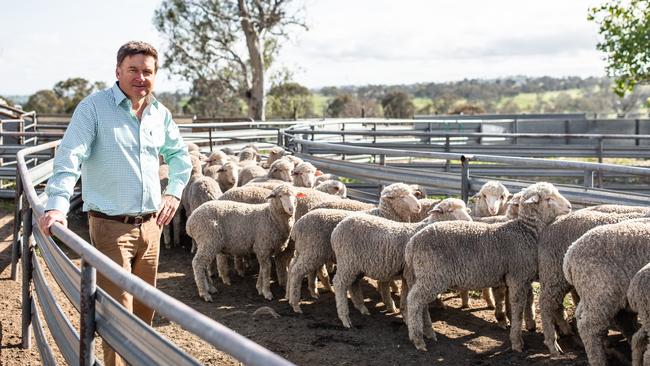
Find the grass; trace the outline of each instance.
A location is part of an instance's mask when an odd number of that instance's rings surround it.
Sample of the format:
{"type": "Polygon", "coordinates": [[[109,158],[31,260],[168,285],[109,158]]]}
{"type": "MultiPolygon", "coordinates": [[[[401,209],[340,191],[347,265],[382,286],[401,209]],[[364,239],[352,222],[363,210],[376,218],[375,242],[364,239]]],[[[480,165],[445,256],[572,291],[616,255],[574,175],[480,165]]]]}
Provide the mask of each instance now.
{"type": "Polygon", "coordinates": [[[319,94],[313,94],[312,98],[314,110],[313,111],[316,117],[320,117],[324,116],[324,112],[331,97],[329,97],[319,94]]]}
{"type": "Polygon", "coordinates": [[[499,106],[503,106],[506,102],[511,101],[515,103],[520,110],[530,110],[536,103],[539,95],[543,101],[549,102],[558,96],[559,94],[564,93],[568,94],[573,98],[577,97],[581,95],[583,91],[580,89],[570,89],[562,91],[552,91],[541,93],[521,93],[513,97],[505,97],[501,99],[498,103],[499,106]]]}

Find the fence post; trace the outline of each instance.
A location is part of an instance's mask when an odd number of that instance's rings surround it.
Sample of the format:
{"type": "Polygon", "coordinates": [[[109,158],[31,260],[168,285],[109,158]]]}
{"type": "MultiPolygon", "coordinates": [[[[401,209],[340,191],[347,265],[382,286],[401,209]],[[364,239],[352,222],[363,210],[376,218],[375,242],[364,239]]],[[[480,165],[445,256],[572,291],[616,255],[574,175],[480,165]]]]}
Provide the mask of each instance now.
{"type": "Polygon", "coordinates": [[[95,363],[94,345],[95,321],[95,306],[96,284],[96,269],[82,259],[81,264],[81,278],[80,301],[80,357],[79,361],[81,366],[89,366],[95,363]]]}
{"type": "MultiPolygon", "coordinates": [[[[639,135],[640,133],[640,121],[639,119],[635,119],[635,135],[639,135]]],[[[635,145],[638,146],[640,145],[640,141],[639,139],[635,139],[635,145]]]]}
{"type": "Polygon", "coordinates": [[[22,262],[22,349],[31,349],[31,313],[32,301],[33,301],[31,289],[32,271],[32,253],[30,245],[31,244],[32,226],[32,207],[28,207],[24,210],[23,217],[22,262]]]}
{"type": "Polygon", "coordinates": [[[377,134],[373,133],[377,131],[377,123],[375,123],[377,122],[373,123],[373,129],[372,127],[373,135],[373,144],[376,143],[376,135],[377,134]]]}
{"type": "MultiPolygon", "coordinates": [[[[448,153],[450,152],[450,136],[448,135],[446,136],[445,137],[445,152],[448,153]]],[[[445,166],[445,172],[450,172],[450,160],[448,159],[446,159],[445,166]]]]}
{"type": "Polygon", "coordinates": [[[569,120],[565,120],[564,123],[565,140],[565,144],[568,145],[570,144],[570,137],[566,136],[567,135],[570,133],[570,122],[569,120]]]}
{"type": "MultiPolygon", "coordinates": [[[[381,166],[385,166],[386,164],[386,155],[384,154],[380,154],[380,160],[379,165],[381,166]]],[[[380,184],[378,188],[379,190],[379,194],[381,197],[381,193],[385,187],[385,186],[386,185],[380,184]]]]}
{"type": "Polygon", "coordinates": [[[213,148],[212,135],[212,128],[210,127],[208,131],[209,133],[209,146],[210,152],[213,152],[213,148]]]}
{"type": "Polygon", "coordinates": [[[461,164],[462,168],[461,175],[461,195],[462,199],[466,204],[468,201],[470,188],[469,173],[469,163],[471,159],[471,155],[461,155],[461,164]]]}
{"type": "Polygon", "coordinates": [[[13,241],[12,248],[12,256],[11,279],[15,281],[17,279],[17,275],[18,261],[21,255],[21,241],[19,237],[21,221],[22,203],[22,183],[19,171],[17,166],[16,181],[16,193],[14,203],[15,204],[14,215],[13,241]]]}
{"type": "Polygon", "coordinates": [[[517,139],[516,135],[518,132],[518,121],[516,117],[515,116],[513,123],[513,133],[515,134],[514,141],[515,146],[518,142],[518,137],[517,139]]]}
{"type": "Polygon", "coordinates": [[[585,170],[584,175],[583,181],[583,185],[588,188],[592,188],[594,187],[593,180],[594,171],[589,170],[585,170]]]}

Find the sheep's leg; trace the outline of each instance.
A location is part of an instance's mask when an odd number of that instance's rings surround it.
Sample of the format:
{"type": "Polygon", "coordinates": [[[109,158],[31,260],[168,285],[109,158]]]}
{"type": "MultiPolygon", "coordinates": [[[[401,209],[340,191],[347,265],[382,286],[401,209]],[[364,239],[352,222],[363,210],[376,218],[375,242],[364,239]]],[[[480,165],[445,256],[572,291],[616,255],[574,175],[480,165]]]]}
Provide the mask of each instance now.
{"type": "Polygon", "coordinates": [[[244,264],[245,259],[244,258],[239,256],[235,256],[234,259],[235,270],[237,274],[241,277],[245,277],[245,262],[244,264]]]}
{"type": "Polygon", "coordinates": [[[391,290],[390,281],[378,281],[378,289],[380,293],[382,300],[385,305],[388,312],[393,313],[397,312],[394,302],[391,295],[391,290]]]}
{"type": "Polygon", "coordinates": [[[437,341],[437,339],[432,327],[432,322],[429,310],[427,305],[423,310],[422,316],[423,320],[423,333],[424,337],[437,341]]]}
{"type": "Polygon", "coordinates": [[[176,245],[180,245],[181,241],[181,224],[182,220],[181,213],[181,207],[179,207],[176,211],[173,218],[172,222],[173,230],[172,235],[173,233],[173,244],[176,245]]]}
{"type": "Polygon", "coordinates": [[[287,276],[287,271],[289,263],[294,254],[294,249],[295,245],[293,245],[291,239],[289,246],[283,251],[279,253],[274,256],[274,260],[276,265],[276,272],[278,283],[282,286],[286,286],[287,276]]]}
{"type": "Polygon", "coordinates": [[[229,277],[229,263],[228,256],[225,254],[217,254],[216,258],[217,262],[217,269],[219,276],[224,284],[227,285],[231,285],[231,281],[229,277]]]}
{"type": "MultiPolygon", "coordinates": [[[[631,346],[632,350],[632,366],[643,366],[643,360],[644,354],[648,346],[648,334],[645,328],[641,328],[636,332],[632,338],[631,346]]],[[[646,352],[650,355],[650,349],[646,352]]]]}
{"type": "Polygon", "coordinates": [[[338,316],[342,323],[344,327],[349,328],[351,327],[351,322],[349,316],[349,309],[347,301],[347,291],[354,281],[355,277],[356,276],[345,273],[344,274],[340,267],[339,270],[333,279],[334,283],[334,289],[337,311],[338,316]]]}
{"type": "Polygon", "coordinates": [[[395,280],[391,281],[390,282],[390,290],[394,293],[399,296],[400,292],[400,289],[395,280]]]}
{"type": "Polygon", "coordinates": [[[289,303],[292,307],[294,311],[300,313],[301,311],[299,303],[300,301],[300,293],[302,280],[305,276],[305,275],[313,270],[313,266],[310,266],[308,262],[301,256],[297,252],[296,255],[292,260],[290,264],[290,268],[288,283],[288,295],[289,303]]]}
{"type": "Polygon", "coordinates": [[[563,303],[564,295],[569,291],[569,286],[556,283],[548,283],[545,280],[542,284],[539,297],[539,302],[542,328],[544,335],[544,343],[548,349],[551,355],[556,357],[560,355],[563,351],[557,342],[557,338],[555,326],[557,326],[561,334],[566,335],[572,330],[564,317],[563,303]]]}
{"type": "Polygon", "coordinates": [[[317,285],[317,271],[311,271],[307,274],[308,282],[308,287],[311,297],[315,299],[319,298],[319,295],[317,285]]]}
{"type": "Polygon", "coordinates": [[[535,332],[536,328],[535,318],[534,295],[532,287],[532,283],[526,288],[527,292],[526,301],[524,307],[524,324],[527,331],[531,332],[535,332]]]}
{"type": "Polygon", "coordinates": [[[192,242],[191,251],[189,251],[193,254],[195,253],[197,249],[197,245],[195,240],[193,239],[192,238],[192,242]]]}
{"type": "Polygon", "coordinates": [[[407,297],[409,290],[409,282],[405,279],[406,274],[405,273],[402,277],[401,281],[400,300],[400,311],[402,315],[402,318],[405,323],[407,323],[407,314],[408,302],[407,297]]]}
{"type": "Polygon", "coordinates": [[[461,309],[469,308],[469,291],[467,290],[460,290],[460,294],[462,302],[461,309]]]}
{"type": "Polygon", "coordinates": [[[499,287],[493,288],[494,299],[495,303],[495,316],[498,326],[503,329],[507,329],[507,325],[508,325],[506,317],[505,308],[507,300],[506,298],[507,294],[507,287],[503,286],[504,287],[499,287]]]}
{"type": "Polygon", "coordinates": [[[360,311],[364,315],[370,315],[369,311],[365,305],[364,298],[361,286],[362,282],[362,277],[353,282],[349,289],[351,297],[351,300],[355,308],[360,311]]]}
{"type": "Polygon", "coordinates": [[[166,249],[170,249],[171,247],[172,240],[171,233],[171,229],[170,225],[165,225],[162,230],[163,242],[166,249]]]}
{"type": "Polygon", "coordinates": [[[331,286],[330,281],[328,270],[326,265],[324,263],[319,269],[316,273],[317,276],[319,280],[327,291],[331,292],[333,291],[331,286]]]}
{"type": "Polygon", "coordinates": [[[258,292],[262,295],[268,300],[272,300],[273,296],[270,289],[271,269],[272,265],[271,262],[271,258],[270,254],[266,255],[262,254],[256,256],[260,265],[258,280],[260,283],[261,290],[259,287],[258,292]]]}
{"type": "Polygon", "coordinates": [[[194,257],[192,261],[193,272],[199,295],[203,299],[208,302],[213,302],[212,298],[208,291],[209,285],[206,277],[207,271],[207,267],[211,259],[211,256],[207,256],[203,251],[199,251],[194,257]]]}
{"type": "Polygon", "coordinates": [[[487,309],[495,309],[495,305],[493,296],[491,288],[485,288],[483,289],[482,290],[482,296],[485,301],[486,301],[486,305],[487,309]]]}
{"type": "Polygon", "coordinates": [[[614,317],[616,310],[607,304],[603,300],[594,306],[595,310],[591,310],[583,298],[576,309],[576,315],[578,330],[587,354],[589,364],[593,366],[607,366],[607,359],[603,342],[606,336],[608,326],[610,319],[614,317]]]}
{"type": "Polygon", "coordinates": [[[512,278],[505,278],[508,284],[509,294],[509,300],[512,308],[511,317],[510,339],[513,351],[518,352],[523,352],[522,324],[522,319],[527,296],[527,291],[530,286],[530,283],[525,283],[517,282],[517,280],[512,278]]]}
{"type": "Polygon", "coordinates": [[[427,306],[429,302],[433,301],[436,295],[445,289],[434,289],[424,288],[421,282],[416,282],[413,287],[409,288],[407,297],[406,312],[409,338],[414,344],[416,348],[421,351],[427,351],[426,344],[424,341],[424,333],[436,340],[435,332],[428,330],[424,331],[424,323],[429,323],[429,328],[431,328],[430,323],[430,318],[424,314],[425,310],[428,314],[427,306]]]}

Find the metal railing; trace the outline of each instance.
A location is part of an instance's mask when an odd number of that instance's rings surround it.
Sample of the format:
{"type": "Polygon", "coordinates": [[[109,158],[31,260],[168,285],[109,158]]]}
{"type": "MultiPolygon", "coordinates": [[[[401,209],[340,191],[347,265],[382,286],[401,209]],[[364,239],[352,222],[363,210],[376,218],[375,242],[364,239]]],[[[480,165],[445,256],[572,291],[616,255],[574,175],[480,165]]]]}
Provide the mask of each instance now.
{"type": "MultiPolygon", "coordinates": [[[[368,182],[378,183],[379,187],[385,184],[401,181],[418,184],[444,194],[460,194],[465,201],[472,192],[478,191],[483,184],[493,178],[482,176],[470,175],[470,162],[484,162],[506,166],[527,167],[533,169],[570,169],[583,171],[583,186],[556,184],[562,193],[570,200],[579,205],[590,205],[606,203],[615,203],[635,205],[647,205],[650,200],[650,195],[593,188],[598,182],[594,178],[601,178],[603,174],[608,173],[631,175],[641,177],[650,177],[650,169],[646,168],[611,164],[582,162],[462,153],[427,152],[402,149],[389,149],[382,147],[352,146],[348,143],[325,141],[313,141],[313,136],[321,132],[313,124],[309,126],[293,127],[283,131],[281,140],[284,146],[297,152],[300,157],[329,172],[349,178],[356,178],[368,182]],[[449,169],[442,171],[415,169],[386,165],[386,159],[388,157],[437,159],[449,162],[453,160],[460,161],[462,170],[458,173],[450,173],[449,169]],[[347,158],[351,155],[363,156],[367,160],[371,157],[379,156],[378,163],[363,163],[334,158],[337,154],[347,158]]],[[[500,179],[509,189],[516,191],[532,183],[522,180],[500,179]]],[[[383,135],[387,135],[386,131],[377,131],[369,130],[362,133],[373,138],[383,135]]],[[[325,133],[341,134],[342,131],[330,131],[325,133]]],[[[398,136],[403,131],[397,131],[398,136]]],[[[410,130],[407,134],[415,133],[410,130]]]]}
{"type": "Polygon", "coordinates": [[[17,259],[22,258],[22,346],[29,349],[32,344],[32,329],[44,365],[55,365],[55,357],[44,333],[43,325],[47,325],[57,347],[67,363],[85,365],[98,364],[94,354],[95,332],[106,341],[130,364],[155,365],[198,365],[198,361],[159,334],[152,328],[127,311],[95,284],[97,271],[113,283],[131,294],[136,299],[171,321],[190,331],[213,346],[247,365],[293,365],[288,361],[164,293],[123,269],[73,232],[58,223],[51,228],[53,235],[81,258],[80,269],[64,254],[51,237],[45,236],[35,224],[44,212],[43,202],[44,194],[38,195],[33,184],[47,178],[47,173],[51,174],[51,164],[42,164],[29,169],[25,163],[29,156],[57,146],[59,141],[20,150],[17,155],[18,175],[16,198],[16,216],[12,254],[12,277],[16,278],[17,259]],[[44,273],[41,261],[35,253],[36,247],[45,264],[62,291],[79,312],[79,329],[75,328],[59,306],[44,273]]]}

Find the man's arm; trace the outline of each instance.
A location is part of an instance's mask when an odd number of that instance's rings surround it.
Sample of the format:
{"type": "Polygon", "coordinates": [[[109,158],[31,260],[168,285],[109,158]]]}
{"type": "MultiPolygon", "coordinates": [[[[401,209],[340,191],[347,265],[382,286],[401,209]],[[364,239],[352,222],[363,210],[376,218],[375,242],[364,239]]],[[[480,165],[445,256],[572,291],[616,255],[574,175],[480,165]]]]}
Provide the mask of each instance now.
{"type": "Polygon", "coordinates": [[[81,163],[88,158],[96,135],[97,123],[97,116],[92,104],[84,100],[76,108],[61,143],[56,150],[54,161],[53,175],[49,180],[45,191],[48,196],[48,200],[45,207],[46,213],[39,221],[39,225],[45,234],[50,235],[50,228],[55,221],[67,226],[66,216],[70,205],[69,201],[81,172],[81,163]]]}
{"type": "Polygon", "coordinates": [[[165,130],[165,142],[160,151],[164,160],[169,166],[168,184],[163,197],[157,220],[157,225],[167,225],[173,217],[179,205],[183,190],[189,179],[191,171],[191,163],[186,146],[175,123],[171,118],[171,114],[168,110],[164,122],[165,130]]]}

